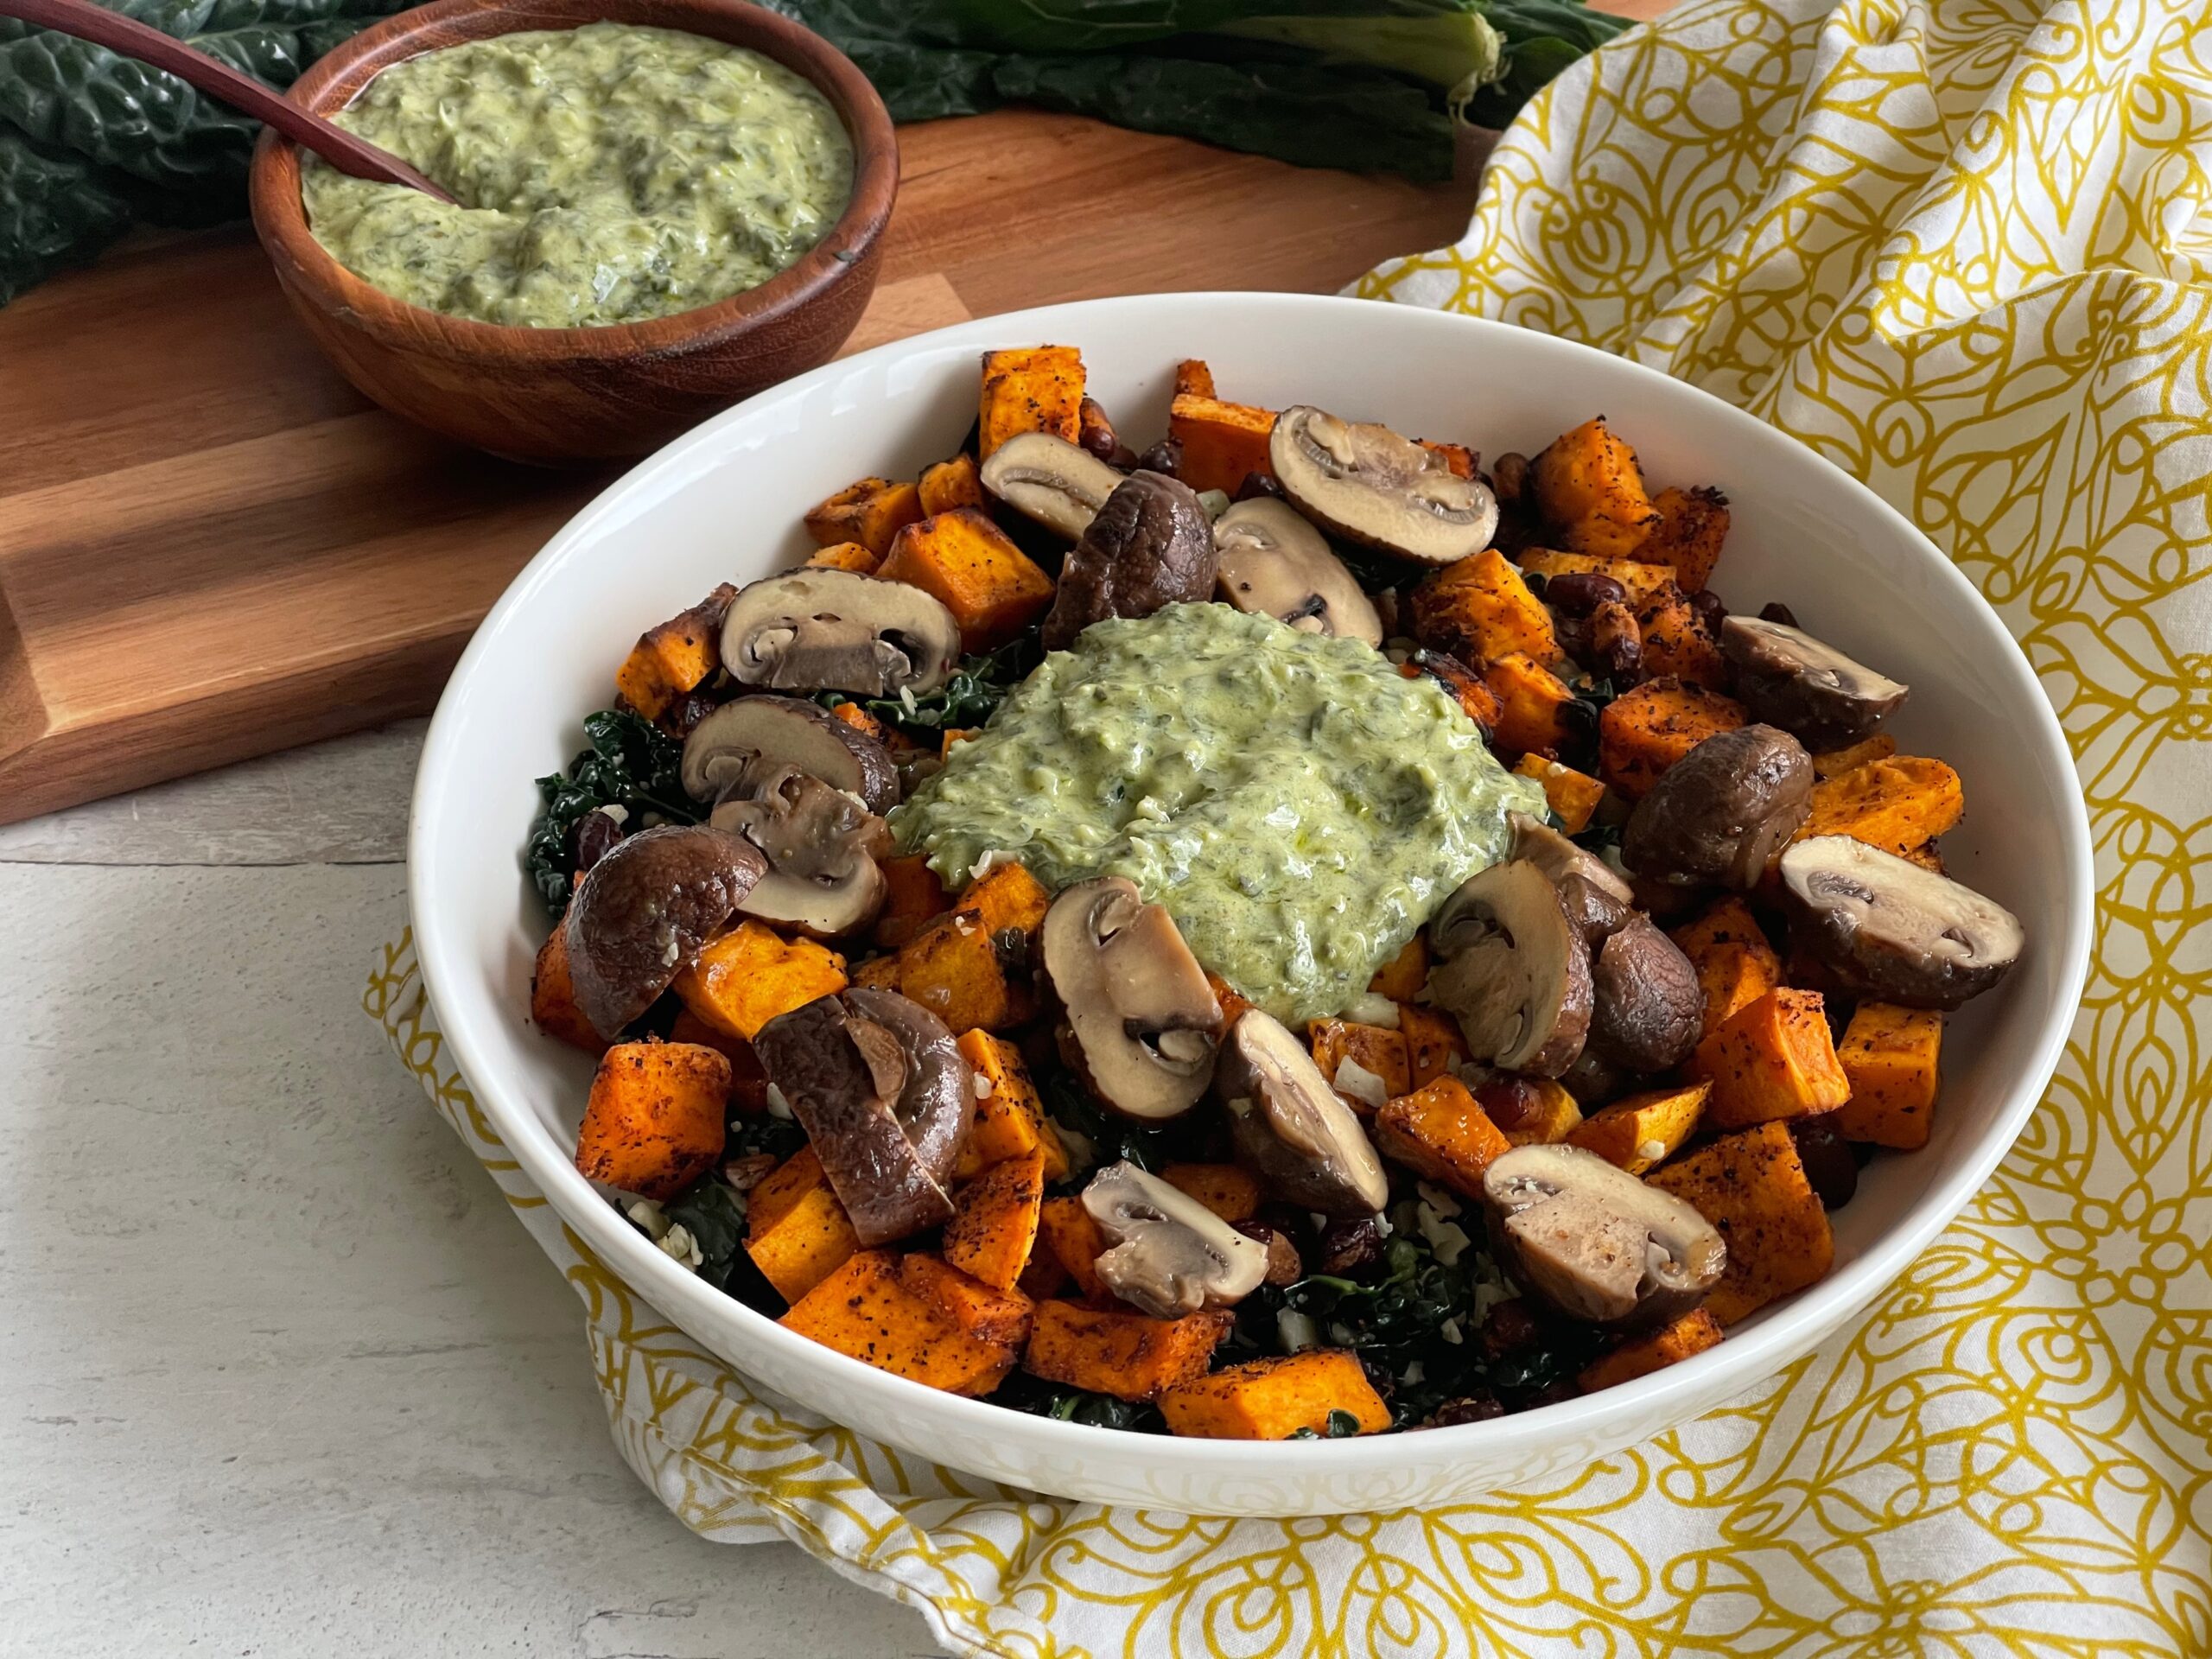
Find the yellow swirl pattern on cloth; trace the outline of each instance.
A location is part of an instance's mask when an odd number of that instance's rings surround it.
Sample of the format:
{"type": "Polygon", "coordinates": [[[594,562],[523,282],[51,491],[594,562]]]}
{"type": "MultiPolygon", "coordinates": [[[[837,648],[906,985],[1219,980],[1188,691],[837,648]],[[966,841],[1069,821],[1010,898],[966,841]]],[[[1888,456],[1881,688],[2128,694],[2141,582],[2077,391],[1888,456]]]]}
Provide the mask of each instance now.
{"type": "Polygon", "coordinates": [[[1024,1497],[876,1446],[766,1395],[697,1348],[612,1276],[524,1183],[448,1060],[404,940],[378,963],[365,1006],[585,1301],[592,1358],[623,1455],[687,1527],[722,1541],[790,1538],[842,1573],[916,1607],[955,1650],[1018,1656],[1878,1655],[2212,1656],[2212,26],[2206,0],[1695,1],[1598,52],[1532,105],[1499,146],[1467,239],[1376,271],[1357,290],[1376,298],[1465,309],[1594,343],[1719,391],[1804,440],[1910,513],[1980,583],[2026,647],[2075,745],[2096,839],[2101,912],[2089,992],[2050,1096],[2000,1171],[1953,1229],[1848,1332],[1742,1402],[1547,1488],[1419,1513],[1276,1522],[1155,1516],[1024,1497]]]}

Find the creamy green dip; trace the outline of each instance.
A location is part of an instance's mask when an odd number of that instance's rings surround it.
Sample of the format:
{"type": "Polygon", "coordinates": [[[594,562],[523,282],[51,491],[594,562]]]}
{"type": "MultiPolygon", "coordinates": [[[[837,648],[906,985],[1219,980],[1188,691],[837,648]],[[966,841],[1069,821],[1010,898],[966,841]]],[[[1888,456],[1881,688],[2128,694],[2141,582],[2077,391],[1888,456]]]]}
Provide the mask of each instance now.
{"type": "Polygon", "coordinates": [[[804,79],[757,53],[677,31],[600,22],[572,30],[518,33],[429,52],[383,70],[336,121],[412,163],[462,204],[445,205],[410,188],[353,179],[309,157],[302,188],[313,233],[345,265],[380,289],[413,305],[480,321],[537,327],[601,326],[671,315],[758,286],[801,257],[833,225],[851,195],[854,161],[849,140],[830,105],[804,79]]]}
{"type": "Polygon", "coordinates": [[[1498,766],[1473,724],[1433,680],[1403,678],[1386,658],[1358,640],[1317,636],[1215,603],[1174,605],[1147,619],[1097,622],[1017,687],[980,735],[964,742],[889,820],[903,850],[925,850],[939,875],[957,885],[989,852],[1012,854],[1052,889],[1101,874],[1125,875],[1172,913],[1199,961],[1276,1016],[1294,1022],[1341,1011],[1463,880],[1503,855],[1509,810],[1543,812],[1541,788],[1498,766]]]}

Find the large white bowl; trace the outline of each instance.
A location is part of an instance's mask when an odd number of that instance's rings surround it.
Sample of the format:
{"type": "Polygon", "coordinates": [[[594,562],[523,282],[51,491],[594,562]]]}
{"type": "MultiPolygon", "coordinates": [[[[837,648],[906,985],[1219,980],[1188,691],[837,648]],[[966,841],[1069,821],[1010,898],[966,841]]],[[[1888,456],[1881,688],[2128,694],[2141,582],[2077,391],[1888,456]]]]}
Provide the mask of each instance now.
{"type": "Polygon", "coordinates": [[[420,961],[458,1064],[507,1147],[562,1216],[625,1280],[701,1343],[789,1398],[906,1452],[1046,1493],[1205,1513],[1286,1515],[1388,1510],[1541,1480],[1677,1425],[1750,1388],[1815,1346],[1904,1269],[1987,1178],[2037,1103],[2056,1064],[2084,980],[2093,887],[2087,825],[2066,743],[2027,664],[1986,603],[1923,536],[1866,489],[1756,419],[1686,385],[1605,354],[1516,328],[1385,304],[1312,296],[1200,294],[1103,300],[992,318],[899,343],[817,370],[715,418],[633,469],[564,528],[518,577],[477,632],[441,702],[420,764],[410,838],[411,905],[420,961]],[[911,476],[957,446],[973,418],[979,353],[1044,340],[1080,346],[1095,393],[1140,443],[1163,431],[1173,363],[1202,355],[1228,396],[1267,405],[1308,402],[1432,438],[1524,453],[1599,411],[1636,446],[1654,483],[1719,484],[1732,498],[1734,523],[1715,587],[1741,610],[1780,599],[1820,634],[1914,688],[1893,728],[1905,749],[1946,757],[1963,773],[1970,816],[1944,847],[1950,868],[2023,917],[2029,950],[2007,983],[1954,1019],[1945,1046],[1942,1100],[1927,1149],[1877,1160],[1836,1220],[1836,1269],[1820,1284],[1744,1322],[1716,1349],[1626,1386],[1503,1420],[1432,1432],[1343,1441],[1256,1444],[1139,1436],[1039,1418],[938,1393],[831,1353],[709,1288],[636,1233],[569,1161],[591,1065],[527,1023],[528,978],[548,922],[520,871],[519,849],[538,802],[531,783],[580,747],[580,716],[612,701],[613,670],[637,634],[724,581],[746,582],[791,563],[805,551],[801,511],[862,474],[911,476]]]}

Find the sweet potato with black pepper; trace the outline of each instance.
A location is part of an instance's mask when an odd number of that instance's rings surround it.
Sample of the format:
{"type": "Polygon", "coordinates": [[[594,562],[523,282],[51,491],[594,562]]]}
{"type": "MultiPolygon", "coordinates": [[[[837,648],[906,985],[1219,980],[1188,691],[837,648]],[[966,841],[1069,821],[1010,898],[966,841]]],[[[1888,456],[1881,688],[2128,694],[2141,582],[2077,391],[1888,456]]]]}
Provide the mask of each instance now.
{"type": "Polygon", "coordinates": [[[1205,1373],[1213,1351],[1230,1329],[1231,1317],[1228,1311],[1205,1311],[1168,1321],[1131,1313],[1090,1308],[1064,1301],[1047,1301],[1038,1305],[1022,1363],[1024,1370],[1046,1380],[1130,1401],[1154,1400],[1166,1390],[1205,1373]]]}
{"type": "Polygon", "coordinates": [[[955,1167],[956,1179],[965,1179],[1002,1160],[1034,1154],[1040,1159],[1044,1180],[1051,1183],[1065,1179],[1071,1170],[1067,1152],[1052,1120],[1046,1115],[1017,1046],[984,1031],[973,1029],[959,1037],[957,1046],[982,1089],[969,1134],[955,1167]]]}
{"type": "Polygon", "coordinates": [[[1605,791],[1599,780],[1540,754],[1525,753],[1512,770],[1537,781],[1544,790],[1550,810],[1560,821],[1562,832],[1572,836],[1586,829],[1605,791]]]}
{"type": "Polygon", "coordinates": [[[763,924],[747,918],[708,944],[692,965],[678,975],[673,988],[686,1007],[714,1030],[750,1042],[768,1020],[846,988],[845,958],[813,940],[785,940],[763,924]]]}
{"type": "Polygon", "coordinates": [[[1047,1198],[1040,1207],[1038,1247],[1032,1258],[1048,1253],[1084,1295],[1096,1300],[1110,1296],[1096,1270],[1096,1260],[1108,1245],[1103,1230],[1077,1198],[1047,1198]]]}
{"type": "Polygon", "coordinates": [[[1419,995],[1427,980],[1429,956],[1425,933],[1417,931],[1393,958],[1371,976],[1368,992],[1402,1003],[1409,1002],[1419,995]]]}
{"type": "Polygon", "coordinates": [[[924,470],[918,485],[918,498],[925,517],[965,508],[985,509],[988,500],[980,481],[980,470],[975,457],[963,452],[924,470]]]}
{"type": "Polygon", "coordinates": [[[1018,861],[1001,861],[961,891],[958,907],[976,911],[984,925],[994,936],[1018,931],[1033,942],[1041,927],[1052,897],[1033,874],[1018,861]]]}
{"type": "Polygon", "coordinates": [[[1847,836],[1901,857],[1955,827],[1963,816],[1963,791],[1959,774],[1944,761],[1924,757],[1897,756],[1876,760],[1813,785],[1810,816],[1797,839],[1829,835],[1847,836]]]}
{"type": "Polygon", "coordinates": [[[1587,1116],[1565,1135],[1565,1142],[1595,1153],[1630,1173],[1639,1175],[1675,1154],[1699,1128],[1712,1085],[1700,1082],[1630,1095],[1587,1116]]]}
{"type": "Polygon", "coordinates": [[[795,1303],[847,1262],[861,1248],[858,1236],[812,1147],[803,1147],[757,1184],[747,1197],[746,1250],[756,1266],[787,1303],[795,1303]]]}
{"type": "Polygon", "coordinates": [[[1872,761],[1889,758],[1897,753],[1895,738],[1884,732],[1878,734],[1842,749],[1815,752],[1811,756],[1815,779],[1824,780],[1837,777],[1872,761]]]}
{"type": "Polygon", "coordinates": [[[729,1062],[715,1050],[694,1045],[640,1042],[613,1045],[602,1057],[589,1093],[575,1154],[575,1166],[588,1178],[656,1200],[674,1198],[719,1160],[725,1142],[725,1108],[730,1084],[729,1062]]]}
{"type": "Polygon", "coordinates": [[[1250,1220],[1259,1211],[1263,1196],[1259,1181],[1251,1173],[1237,1165],[1209,1163],[1170,1163],[1159,1171],[1162,1179],[1198,1201],[1213,1214],[1233,1224],[1250,1220]]]}
{"type": "Polygon", "coordinates": [[[1585,1368],[1576,1379],[1583,1392],[1590,1393],[1646,1376],[1718,1344],[1723,1338],[1723,1330],[1707,1309],[1700,1307],[1656,1331],[1624,1340],[1585,1368]]]}
{"type": "Polygon", "coordinates": [[[1376,1112],[1372,1127],[1376,1150],[1429,1179],[1474,1198],[1483,1197],[1482,1174],[1495,1159],[1511,1149],[1511,1144],[1457,1077],[1440,1076],[1416,1090],[1391,1098],[1376,1112]]]}
{"type": "Polygon", "coordinates": [[[726,582],[694,607],[644,632],[616,673],[616,686],[625,702],[649,720],[658,720],[679,696],[702,683],[720,666],[719,643],[722,620],[738,589],[726,582]]]}
{"type": "Polygon", "coordinates": [[[1560,659],[1560,652],[1549,610],[1532,592],[1518,569],[1493,548],[1440,569],[1421,582],[1409,596],[1413,635],[1425,647],[1451,654],[1466,663],[1480,664],[1519,652],[1546,667],[1560,659]]]}
{"type": "Polygon", "coordinates": [[[1705,996],[1701,1041],[1745,1007],[1783,983],[1781,960],[1745,901],[1731,894],[1714,902],[1691,922],[1669,931],[1669,937],[1691,963],[1705,996]]]}
{"type": "Polygon", "coordinates": [[[980,1281],[1001,1290],[1014,1288],[1026,1267],[1036,1240],[1045,1181],[1042,1151],[1033,1151],[995,1162],[959,1187],[954,1197],[955,1213],[944,1227],[942,1249],[945,1261],[980,1281]]]}
{"type": "Polygon", "coordinates": [[[1903,1150],[1915,1150],[1927,1144],[1939,1090],[1939,1065],[1943,1020],[1942,1013],[1863,1001],[1854,1010],[1838,1050],[1838,1058],[1850,1086],[1850,1094],[1834,1121],[1846,1139],[1903,1150]]]}
{"type": "Polygon", "coordinates": [[[1441,686],[1486,737],[1496,730],[1502,714],[1497,696],[1481,676],[1450,652],[1422,647],[1398,666],[1401,677],[1410,679],[1430,678],[1441,686]]]}
{"type": "Polygon", "coordinates": [[[1675,569],[1676,582],[1688,593],[1706,588],[1720,555],[1730,524],[1729,500],[1719,489],[1701,486],[1685,490],[1671,486],[1660,492],[1651,502],[1659,521],[1634,551],[1637,560],[1666,564],[1675,569]]]}
{"type": "Polygon", "coordinates": [[[841,542],[818,550],[805,560],[807,567],[833,569],[865,575],[874,574],[881,563],[882,555],[857,542],[841,542]]]}
{"type": "Polygon", "coordinates": [[[1079,352],[1072,346],[1045,346],[988,352],[984,355],[979,405],[979,460],[987,460],[1001,442],[1018,434],[1037,430],[1075,443],[1080,437],[1080,408],[1084,391],[1085,375],[1079,352]]]}
{"type": "Polygon", "coordinates": [[[1179,362],[1174,372],[1173,391],[1175,396],[1192,396],[1211,398],[1217,395],[1215,380],[1209,365],[1203,359],[1185,359],[1179,362]]]}
{"type": "Polygon", "coordinates": [[[901,1376],[953,1393],[972,1396],[988,1394],[1000,1384],[1020,1352],[1017,1344],[969,1334],[933,1295],[915,1288],[901,1274],[901,1258],[888,1249],[859,1250],[791,1307],[779,1323],[833,1350],[901,1376]]]}
{"type": "Polygon", "coordinates": [[[870,931],[870,942],[880,950],[895,950],[911,940],[927,923],[952,908],[952,899],[928,864],[926,855],[897,855],[878,861],[887,885],[887,902],[870,931]]]}
{"type": "Polygon", "coordinates": [[[1549,579],[1561,575],[1586,574],[1607,576],[1621,584],[1631,608],[1642,606],[1675,584],[1673,567],[1631,559],[1534,547],[1521,550],[1515,560],[1524,574],[1549,579]]]}
{"type": "Polygon", "coordinates": [[[1571,734],[1567,707],[1575,701],[1572,689],[1555,673],[1525,653],[1513,653],[1484,664],[1484,680],[1498,701],[1499,714],[1491,734],[1497,747],[1509,753],[1551,755],[1568,742],[1571,734]]]}
{"type": "Polygon", "coordinates": [[[673,1043],[690,1043],[713,1048],[731,1062],[732,1077],[728,1104],[733,1112],[753,1115],[766,1110],[767,1077],[752,1043],[711,1027],[688,1007],[680,1008],[668,1031],[668,1040],[673,1043]]]}
{"type": "Polygon", "coordinates": [[[997,649],[1023,630],[1052,603],[1055,589],[1052,578],[1019,550],[981,509],[963,507],[924,518],[900,530],[875,575],[918,587],[944,602],[960,626],[963,651],[975,654],[997,649]]]}
{"type": "Polygon", "coordinates": [[[888,553],[899,532],[924,517],[918,488],[914,483],[870,476],[861,479],[818,504],[804,515],[804,528],[820,548],[855,542],[880,557],[888,553]]]}
{"type": "Polygon", "coordinates": [[[1405,1093],[1410,1086],[1410,1070],[1403,1036],[1398,1030],[1341,1020],[1314,1020],[1308,1027],[1309,1047],[1321,1074],[1363,1115],[1373,1112],[1390,1096],[1405,1093]]]}
{"type": "Polygon", "coordinates": [[[1640,671],[1651,677],[1672,677],[1718,692],[1730,684],[1730,668],[1713,629],[1678,587],[1671,583],[1635,609],[1641,640],[1640,671]]]}
{"type": "Polygon", "coordinates": [[[1566,550],[1618,556],[1631,554],[1662,522],[1649,499],[1633,448],[1611,431],[1600,416],[1559,436],[1531,461],[1529,486],[1537,512],[1566,550]]]}
{"type": "Polygon", "coordinates": [[[1417,1090],[1450,1071],[1454,1064],[1467,1059],[1463,1033],[1455,1019],[1432,1007],[1401,1001],[1398,1031],[1405,1044],[1408,1060],[1409,1090],[1417,1090]]]}
{"type": "Polygon", "coordinates": [[[1026,973],[1009,967],[992,931],[976,909],[963,906],[928,923],[893,955],[862,963],[854,974],[854,983],[899,992],[937,1014],[956,1034],[976,1028],[1004,1032],[1026,1022],[1037,1012],[1036,995],[1026,973]]]}
{"type": "Polygon", "coordinates": [[[1391,1414],[1369,1380],[1357,1357],[1346,1350],[1313,1350],[1289,1356],[1263,1358],[1227,1367],[1166,1390],[1158,1402],[1171,1433],[1182,1436],[1279,1441],[1303,1431],[1325,1435],[1332,1414],[1344,1412],[1356,1420],[1359,1434],[1378,1433],[1391,1427],[1391,1414]]]}
{"type": "Polygon", "coordinates": [[[566,927],[557,921],[537,957],[531,979],[531,1020],[546,1034],[595,1055],[603,1053],[608,1046],[575,1003],[566,947],[566,927]]]}
{"type": "Polygon", "coordinates": [[[1741,1133],[1728,1135],[1654,1171],[1645,1178],[1649,1184],[1690,1204],[1720,1231],[1728,1250],[1725,1273],[1704,1306],[1720,1326],[1732,1325],[1776,1299],[1819,1281],[1832,1266],[1834,1245],[1827,1211],[1808,1179],[1787,1124],[1771,1121],[1741,1133]]]}
{"type": "Polygon", "coordinates": [[[1178,394],[1171,404],[1168,435],[1182,448],[1179,477],[1194,491],[1219,490],[1234,495],[1249,474],[1273,476],[1268,446],[1276,416],[1274,410],[1219,400],[1209,395],[1178,394]]]}
{"type": "Polygon", "coordinates": [[[1027,1340],[1033,1313],[1033,1300],[1024,1293],[988,1286],[935,1255],[911,1252],[900,1259],[897,1273],[902,1286],[936,1306],[963,1333],[988,1344],[1019,1350],[1027,1340]]]}
{"type": "Polygon", "coordinates": [[[1713,1084],[1706,1110],[1708,1123],[1718,1129],[1734,1129],[1764,1122],[1815,1115],[1841,1106],[1850,1096],[1850,1084],[1837,1058],[1821,992],[1783,988],[1771,991],[1740,1009],[1697,1046],[1689,1069],[1713,1084]]]}
{"type": "Polygon", "coordinates": [[[1748,717],[1741,703],[1719,693],[1669,677],[1649,680],[1612,699],[1599,715],[1599,775],[1605,784],[1631,800],[1642,798],[1662,773],[1707,737],[1745,725],[1748,717]]]}

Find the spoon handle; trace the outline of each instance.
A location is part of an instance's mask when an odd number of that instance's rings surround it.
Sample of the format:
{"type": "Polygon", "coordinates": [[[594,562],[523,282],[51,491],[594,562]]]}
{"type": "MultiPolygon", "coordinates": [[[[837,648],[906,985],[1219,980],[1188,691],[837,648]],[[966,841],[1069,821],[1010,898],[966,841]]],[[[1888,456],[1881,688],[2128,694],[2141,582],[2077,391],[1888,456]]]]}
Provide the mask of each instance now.
{"type": "Polygon", "coordinates": [[[372,181],[409,186],[448,203],[454,198],[399,158],[292,103],[262,83],[149,26],[86,0],[0,0],[0,15],[87,41],[171,73],[199,91],[256,118],[348,175],[372,181]]]}

